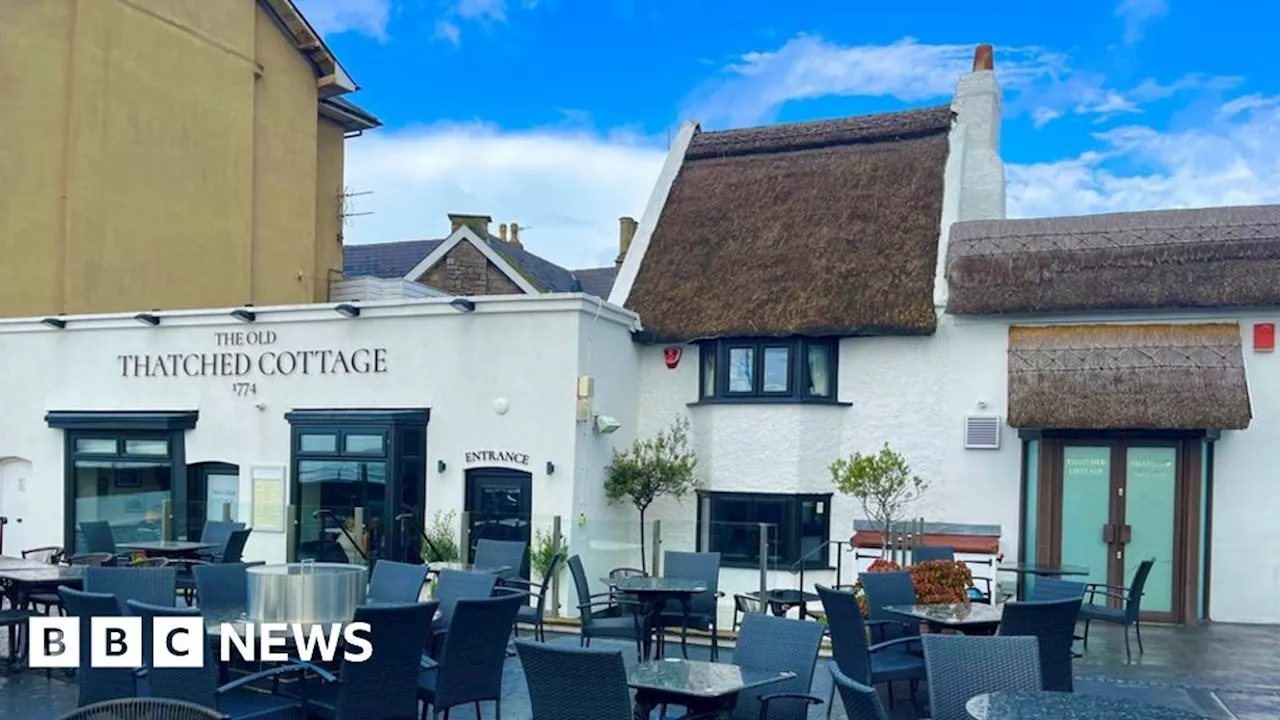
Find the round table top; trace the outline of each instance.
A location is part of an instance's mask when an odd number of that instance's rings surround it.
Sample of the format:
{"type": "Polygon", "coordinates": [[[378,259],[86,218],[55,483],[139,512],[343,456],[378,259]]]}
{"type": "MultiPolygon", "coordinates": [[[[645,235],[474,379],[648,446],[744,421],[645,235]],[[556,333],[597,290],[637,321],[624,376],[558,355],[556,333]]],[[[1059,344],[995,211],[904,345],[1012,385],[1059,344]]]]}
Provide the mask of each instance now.
{"type": "Polygon", "coordinates": [[[1001,692],[979,695],[969,700],[966,705],[967,713],[976,720],[1205,720],[1205,716],[1167,707],[1151,705],[1131,700],[1094,695],[1059,692],[1037,691],[1033,692],[1001,692]]]}

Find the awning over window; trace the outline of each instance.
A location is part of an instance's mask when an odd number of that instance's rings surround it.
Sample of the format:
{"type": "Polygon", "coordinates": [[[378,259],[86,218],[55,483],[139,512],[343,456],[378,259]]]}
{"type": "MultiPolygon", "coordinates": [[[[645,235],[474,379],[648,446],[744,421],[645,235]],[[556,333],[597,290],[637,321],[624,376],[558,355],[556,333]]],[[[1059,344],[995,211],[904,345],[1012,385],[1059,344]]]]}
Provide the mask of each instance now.
{"type": "Polygon", "coordinates": [[[125,431],[131,430],[146,431],[161,431],[190,430],[195,428],[199,416],[198,411],[117,411],[83,410],[53,410],[46,414],[45,419],[49,427],[59,429],[125,431]]]}
{"type": "Polygon", "coordinates": [[[1239,325],[1222,323],[1216,324],[1069,325],[1046,327],[1011,327],[1009,333],[1008,366],[1008,424],[1021,428],[1087,429],[1247,429],[1252,418],[1239,325]]]}

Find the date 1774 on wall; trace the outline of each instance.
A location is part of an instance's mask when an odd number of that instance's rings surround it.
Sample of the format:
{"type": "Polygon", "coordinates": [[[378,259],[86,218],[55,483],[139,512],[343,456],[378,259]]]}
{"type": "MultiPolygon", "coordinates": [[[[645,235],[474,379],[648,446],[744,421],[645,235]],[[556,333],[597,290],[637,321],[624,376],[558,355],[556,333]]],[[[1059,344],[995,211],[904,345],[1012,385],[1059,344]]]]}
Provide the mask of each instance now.
{"type": "Polygon", "coordinates": [[[240,397],[257,396],[257,390],[256,383],[250,382],[238,382],[232,384],[232,391],[235,396],[240,397]]]}

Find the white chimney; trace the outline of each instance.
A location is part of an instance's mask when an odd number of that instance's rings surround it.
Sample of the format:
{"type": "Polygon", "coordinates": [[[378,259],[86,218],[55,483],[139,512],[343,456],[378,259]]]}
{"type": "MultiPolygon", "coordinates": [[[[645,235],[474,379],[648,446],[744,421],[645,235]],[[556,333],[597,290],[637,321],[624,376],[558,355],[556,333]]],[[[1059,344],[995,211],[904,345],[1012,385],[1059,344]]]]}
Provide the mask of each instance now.
{"type": "Polygon", "coordinates": [[[955,97],[951,106],[956,119],[950,134],[950,149],[945,171],[945,185],[939,247],[934,286],[935,308],[945,308],[949,293],[945,270],[951,226],[958,221],[1006,218],[1005,171],[999,152],[1002,96],[995,76],[992,45],[984,44],[976,47],[972,71],[959,78],[955,97]]]}
{"type": "Polygon", "coordinates": [[[957,130],[963,134],[963,166],[959,192],[959,220],[1004,219],[1006,209],[1004,166],[999,154],[1002,96],[995,76],[992,46],[984,44],[976,48],[972,73],[964,74],[959,80],[952,108],[956,115],[957,130]]]}

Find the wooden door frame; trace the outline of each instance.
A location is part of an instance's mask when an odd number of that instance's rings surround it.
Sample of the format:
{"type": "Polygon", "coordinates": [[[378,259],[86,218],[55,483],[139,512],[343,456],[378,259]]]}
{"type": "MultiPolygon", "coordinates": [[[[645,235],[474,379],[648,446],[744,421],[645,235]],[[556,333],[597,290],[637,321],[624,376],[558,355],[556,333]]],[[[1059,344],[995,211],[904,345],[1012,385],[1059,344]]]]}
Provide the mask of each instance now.
{"type": "MultiPolygon", "coordinates": [[[[1167,613],[1143,612],[1143,620],[1198,625],[1202,579],[1200,569],[1200,539],[1205,532],[1200,520],[1205,510],[1201,507],[1201,484],[1210,478],[1201,478],[1203,441],[1217,439],[1217,434],[1210,431],[1116,431],[1024,430],[1019,433],[1023,440],[1040,440],[1037,497],[1036,563],[1057,564],[1061,562],[1061,550],[1063,470],[1063,448],[1068,445],[1106,446],[1111,448],[1111,493],[1109,513],[1112,518],[1124,519],[1124,501],[1115,490],[1124,482],[1127,459],[1119,453],[1128,447],[1174,447],[1176,452],[1174,514],[1172,611],[1167,613]]],[[[1131,578],[1116,576],[1117,568],[1123,569],[1123,560],[1117,561],[1109,548],[1108,557],[1108,583],[1125,586],[1131,578]]]]}

